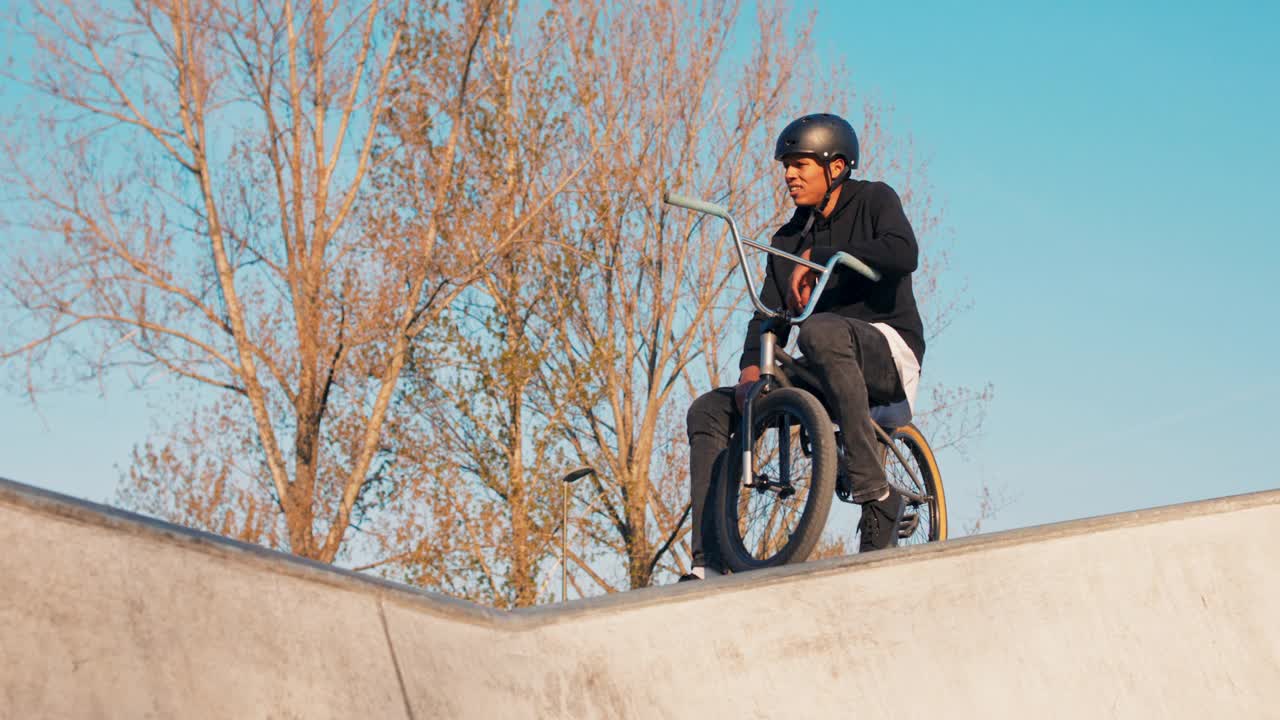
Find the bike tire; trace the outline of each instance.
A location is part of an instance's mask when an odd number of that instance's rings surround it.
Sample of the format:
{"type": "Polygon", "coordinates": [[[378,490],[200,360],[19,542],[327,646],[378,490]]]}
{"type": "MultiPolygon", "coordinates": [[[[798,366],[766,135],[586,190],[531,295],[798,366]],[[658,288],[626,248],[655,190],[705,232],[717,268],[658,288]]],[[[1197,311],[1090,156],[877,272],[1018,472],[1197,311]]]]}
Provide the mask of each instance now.
{"type": "Polygon", "coordinates": [[[754,405],[752,437],[756,439],[753,471],[768,470],[770,436],[777,445],[776,458],[784,457],[780,438],[785,428],[788,464],[784,475],[778,462],[779,485],[791,486],[793,495],[787,496],[781,491],[744,487],[740,472],[743,450],[741,438],[734,437],[716,483],[714,514],[718,544],[723,562],[735,573],[805,561],[822,536],[833,498],[838,454],[832,424],[821,404],[811,393],[797,388],[781,388],[764,395],[754,405]],[[768,519],[758,538],[751,523],[758,518],[757,510],[768,514],[768,519]],[[783,517],[783,523],[774,529],[773,520],[783,517]],[[802,437],[808,440],[809,452],[804,451],[802,437]]]}
{"type": "Polygon", "coordinates": [[[919,479],[918,485],[901,465],[901,460],[891,451],[886,452],[885,468],[888,481],[900,490],[909,490],[926,497],[927,502],[909,507],[909,511],[918,512],[921,517],[914,533],[899,542],[906,545],[945,540],[948,534],[946,499],[939,468],[932,450],[920,430],[912,423],[886,432],[908,461],[913,463],[913,468],[919,479]]]}

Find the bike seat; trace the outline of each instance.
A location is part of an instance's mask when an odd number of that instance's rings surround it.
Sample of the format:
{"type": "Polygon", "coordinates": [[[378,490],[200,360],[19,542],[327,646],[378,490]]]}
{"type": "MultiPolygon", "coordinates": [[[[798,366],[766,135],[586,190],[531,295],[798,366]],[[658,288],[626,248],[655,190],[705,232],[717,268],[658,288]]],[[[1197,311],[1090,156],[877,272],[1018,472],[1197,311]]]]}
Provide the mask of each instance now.
{"type": "Polygon", "coordinates": [[[894,429],[910,424],[912,417],[911,406],[907,400],[903,399],[892,403],[870,406],[871,419],[883,428],[894,429]]]}

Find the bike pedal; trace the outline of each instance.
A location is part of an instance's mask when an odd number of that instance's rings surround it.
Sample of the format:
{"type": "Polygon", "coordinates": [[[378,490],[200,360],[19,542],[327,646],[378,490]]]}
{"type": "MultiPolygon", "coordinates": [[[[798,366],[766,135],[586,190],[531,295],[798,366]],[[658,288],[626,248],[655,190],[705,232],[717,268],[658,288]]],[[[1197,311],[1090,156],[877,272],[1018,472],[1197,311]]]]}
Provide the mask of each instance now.
{"type": "Polygon", "coordinates": [[[918,513],[906,513],[899,524],[898,533],[898,537],[901,539],[909,538],[916,530],[919,524],[919,518],[918,513]]]}
{"type": "Polygon", "coordinates": [[[849,478],[843,474],[838,474],[836,481],[836,496],[841,501],[852,504],[858,504],[853,500],[852,484],[849,478]]]}

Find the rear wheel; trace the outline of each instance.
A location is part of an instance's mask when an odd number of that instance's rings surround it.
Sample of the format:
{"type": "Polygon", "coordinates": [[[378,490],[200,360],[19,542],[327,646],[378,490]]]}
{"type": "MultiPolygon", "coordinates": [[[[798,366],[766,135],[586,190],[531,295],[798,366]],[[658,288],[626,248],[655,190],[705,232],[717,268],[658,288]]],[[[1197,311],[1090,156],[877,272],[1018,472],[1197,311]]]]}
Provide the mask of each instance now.
{"type": "Polygon", "coordinates": [[[898,544],[909,545],[944,540],[947,536],[947,518],[945,496],[938,466],[931,449],[921,432],[913,425],[909,424],[886,432],[894,447],[885,451],[885,469],[888,482],[909,497],[907,513],[915,515],[914,524],[907,523],[908,536],[900,539],[898,544]]]}
{"type": "Polygon", "coordinates": [[[814,549],[824,529],[834,492],[837,456],[833,427],[821,404],[811,393],[795,388],[782,388],[768,393],[756,402],[753,414],[753,466],[749,486],[744,485],[741,471],[744,449],[740,438],[734,439],[717,481],[715,514],[719,546],[725,563],[734,573],[804,561],[814,549]]]}

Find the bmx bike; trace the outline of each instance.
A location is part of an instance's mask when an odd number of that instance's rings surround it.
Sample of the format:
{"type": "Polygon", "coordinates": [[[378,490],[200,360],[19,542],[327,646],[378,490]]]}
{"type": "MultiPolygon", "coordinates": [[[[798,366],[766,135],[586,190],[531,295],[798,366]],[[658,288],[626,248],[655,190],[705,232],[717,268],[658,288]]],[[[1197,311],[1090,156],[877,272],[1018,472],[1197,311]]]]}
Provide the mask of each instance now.
{"type": "MultiPolygon", "coordinates": [[[[773,329],[782,327],[784,340],[792,326],[802,324],[812,313],[830,277],[837,268],[847,268],[877,282],[881,274],[857,258],[839,251],[824,266],[767,245],[742,239],[728,210],[719,205],[667,192],[664,202],[726,220],[751,300],[765,320],[761,327],[760,379],[749,388],[738,432],[732,434],[729,447],[717,463],[709,500],[720,558],[730,571],[739,572],[805,561],[820,541],[834,496],[851,503],[853,499],[836,487],[837,465],[843,443],[820,394],[818,382],[804,364],[778,347],[773,329]],[[816,270],[819,274],[805,308],[798,314],[766,307],[761,300],[747,263],[746,246],[769,253],[816,270]]],[[[889,483],[907,498],[907,510],[897,536],[907,544],[920,544],[947,538],[946,500],[936,458],[922,433],[913,424],[882,425],[873,406],[872,421],[889,483]]]]}

